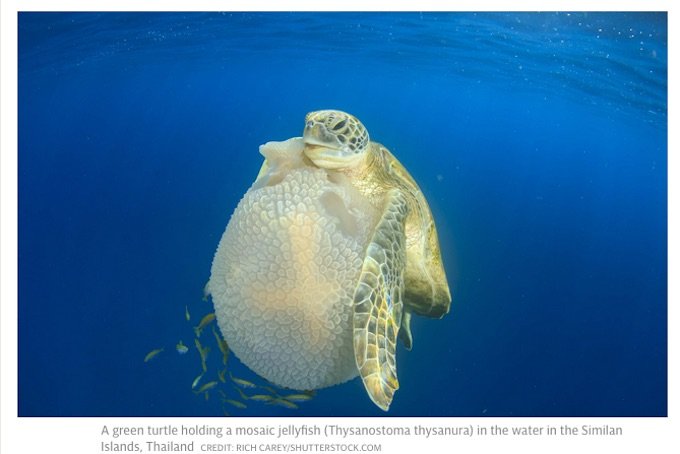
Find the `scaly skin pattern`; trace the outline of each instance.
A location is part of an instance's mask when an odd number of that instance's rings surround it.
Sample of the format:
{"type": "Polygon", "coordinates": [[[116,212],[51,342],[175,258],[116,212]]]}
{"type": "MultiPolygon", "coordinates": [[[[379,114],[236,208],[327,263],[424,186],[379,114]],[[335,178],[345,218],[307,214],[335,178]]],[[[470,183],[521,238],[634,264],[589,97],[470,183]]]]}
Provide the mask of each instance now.
{"type": "Polygon", "coordinates": [[[392,189],[398,189],[403,193],[408,209],[408,214],[405,219],[405,227],[406,267],[404,275],[405,284],[404,303],[408,309],[420,315],[435,318],[440,318],[449,312],[451,297],[439,246],[436,228],[429,206],[418,185],[409,173],[389,151],[379,143],[371,142],[364,162],[354,168],[341,170],[354,186],[370,200],[377,209],[382,209],[385,203],[385,194],[392,189]]]}
{"type": "Polygon", "coordinates": [[[368,198],[377,210],[384,209],[386,193],[393,188],[403,192],[409,211],[405,223],[407,258],[404,278],[406,282],[405,301],[409,311],[433,318],[441,317],[449,312],[451,297],[439,248],[437,232],[430,208],[418,185],[411,175],[389,150],[380,144],[370,141],[368,131],[355,116],[336,110],[322,110],[306,114],[304,131],[305,153],[330,173],[341,173],[345,179],[368,198]]]}
{"type": "Polygon", "coordinates": [[[408,208],[405,199],[399,190],[393,189],[387,194],[385,210],[368,245],[358,285],[354,295],[353,337],[356,362],[366,390],[375,404],[385,411],[389,409],[394,393],[399,387],[396,368],[396,344],[401,322],[403,309],[402,298],[404,287],[403,275],[405,256],[403,227],[408,208]]]}
{"type": "Polygon", "coordinates": [[[360,277],[354,294],[353,339],[356,364],[368,394],[376,405],[387,411],[399,386],[396,369],[396,340],[400,330],[404,330],[403,338],[407,349],[411,347],[410,312],[431,317],[440,317],[449,312],[451,298],[439,248],[436,230],[429,206],[416,182],[399,161],[382,145],[370,141],[367,130],[355,117],[340,111],[325,110],[307,114],[304,132],[305,154],[316,165],[327,170],[329,180],[353,186],[369,201],[380,215],[366,249],[360,277]]]}

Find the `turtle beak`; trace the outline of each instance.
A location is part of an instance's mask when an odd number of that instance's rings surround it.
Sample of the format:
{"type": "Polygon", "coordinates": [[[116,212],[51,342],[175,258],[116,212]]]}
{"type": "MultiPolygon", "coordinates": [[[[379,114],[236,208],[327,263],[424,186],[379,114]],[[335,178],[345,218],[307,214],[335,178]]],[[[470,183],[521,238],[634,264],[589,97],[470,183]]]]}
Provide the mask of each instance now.
{"type": "Polygon", "coordinates": [[[334,170],[352,167],[361,159],[361,155],[349,154],[344,150],[325,144],[319,144],[305,140],[304,154],[313,162],[315,166],[325,169],[334,170]]]}
{"type": "Polygon", "coordinates": [[[306,124],[303,134],[303,138],[305,143],[328,146],[332,146],[332,144],[339,144],[337,137],[329,131],[324,124],[312,122],[311,121],[306,124]]]}
{"type": "Polygon", "coordinates": [[[346,146],[340,142],[336,135],[328,131],[325,125],[321,123],[308,122],[305,127],[303,135],[303,139],[305,146],[304,153],[317,167],[327,169],[340,169],[354,164],[356,158],[353,154],[349,152],[346,146]]]}
{"type": "Polygon", "coordinates": [[[312,160],[329,157],[339,157],[343,155],[343,149],[336,136],[330,133],[323,124],[310,122],[306,126],[303,135],[303,140],[305,144],[304,153],[312,160]]]}
{"type": "Polygon", "coordinates": [[[333,161],[340,160],[343,156],[342,151],[332,147],[330,147],[326,144],[305,141],[304,154],[313,162],[318,166],[321,167],[327,168],[328,164],[333,161]]]}

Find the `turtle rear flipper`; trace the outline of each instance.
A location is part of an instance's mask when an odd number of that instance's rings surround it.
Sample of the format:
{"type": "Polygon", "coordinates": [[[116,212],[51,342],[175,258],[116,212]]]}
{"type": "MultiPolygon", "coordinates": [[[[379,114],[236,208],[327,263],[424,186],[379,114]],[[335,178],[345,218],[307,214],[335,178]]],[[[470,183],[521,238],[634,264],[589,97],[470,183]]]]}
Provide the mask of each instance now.
{"type": "Polygon", "coordinates": [[[405,348],[410,351],[412,349],[413,339],[410,326],[411,316],[411,311],[408,309],[404,309],[402,318],[401,327],[399,333],[399,337],[402,341],[405,348]]]}
{"type": "Polygon", "coordinates": [[[396,369],[396,342],[402,319],[404,284],[403,278],[406,256],[404,223],[408,210],[405,197],[399,190],[393,189],[387,194],[385,208],[367,248],[358,284],[354,293],[353,340],[356,363],[365,387],[370,397],[377,406],[387,411],[394,395],[399,386],[396,369]]]}

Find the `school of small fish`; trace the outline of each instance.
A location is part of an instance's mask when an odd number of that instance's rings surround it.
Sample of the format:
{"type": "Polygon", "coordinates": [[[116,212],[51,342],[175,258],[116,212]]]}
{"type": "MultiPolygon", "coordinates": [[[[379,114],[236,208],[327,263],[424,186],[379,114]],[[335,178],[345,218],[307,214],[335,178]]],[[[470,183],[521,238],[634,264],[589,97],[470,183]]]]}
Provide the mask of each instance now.
{"type": "MultiPolygon", "coordinates": [[[[191,385],[192,392],[208,401],[210,396],[210,392],[216,390],[219,394],[224,416],[231,416],[224,404],[239,409],[247,409],[245,401],[258,402],[268,405],[275,405],[290,409],[297,409],[299,403],[311,400],[315,396],[315,391],[310,391],[286,393],[270,384],[261,385],[245,379],[233,376],[231,372],[227,370],[227,364],[230,351],[229,346],[215,327],[215,312],[210,312],[202,317],[197,326],[192,326],[194,334],[194,344],[199,356],[201,364],[201,372],[194,379],[191,385]],[[204,382],[204,378],[209,370],[208,357],[211,347],[203,344],[200,339],[205,329],[210,326],[212,331],[215,342],[222,356],[222,366],[216,375],[215,380],[204,382]],[[231,389],[235,390],[237,397],[232,397],[219,387],[230,381],[231,389]]],[[[180,356],[189,353],[189,347],[180,339],[174,348],[180,356]]],[[[144,362],[148,363],[166,349],[162,347],[151,350],[144,358],[144,362]]],[[[187,322],[191,322],[191,316],[188,305],[185,305],[184,317],[187,322]]]]}

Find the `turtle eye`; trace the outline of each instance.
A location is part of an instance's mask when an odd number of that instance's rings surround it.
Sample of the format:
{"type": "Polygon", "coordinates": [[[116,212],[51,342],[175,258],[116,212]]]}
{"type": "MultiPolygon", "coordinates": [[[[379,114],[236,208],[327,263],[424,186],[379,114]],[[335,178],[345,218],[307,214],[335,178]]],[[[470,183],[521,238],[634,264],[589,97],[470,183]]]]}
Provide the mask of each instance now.
{"type": "Polygon", "coordinates": [[[311,128],[313,125],[314,124],[313,121],[309,120],[311,121],[307,121],[306,126],[311,128]]]}
{"type": "Polygon", "coordinates": [[[347,122],[346,120],[343,120],[339,122],[332,128],[335,131],[337,131],[341,129],[345,126],[347,122]]]}

